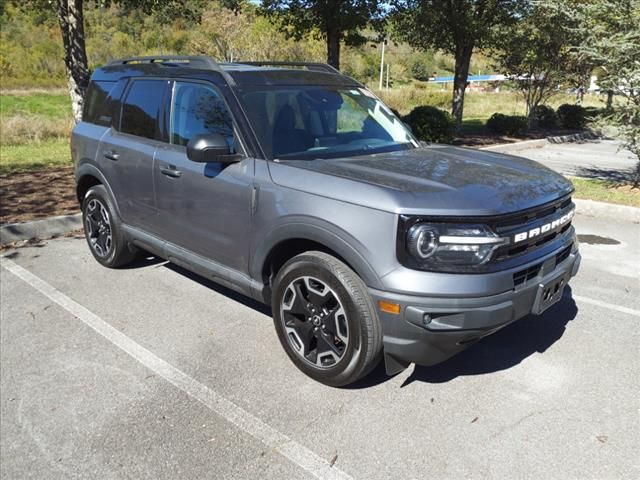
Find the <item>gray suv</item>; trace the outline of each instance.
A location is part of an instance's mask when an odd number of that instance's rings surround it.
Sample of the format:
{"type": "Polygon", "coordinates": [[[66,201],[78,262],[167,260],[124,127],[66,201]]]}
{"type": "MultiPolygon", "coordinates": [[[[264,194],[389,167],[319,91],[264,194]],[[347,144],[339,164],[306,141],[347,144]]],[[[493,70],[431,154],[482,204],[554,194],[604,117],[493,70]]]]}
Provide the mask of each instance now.
{"type": "Polygon", "coordinates": [[[95,259],[106,267],[119,267],[131,262],[142,249],[271,306],[277,334],[288,356],[302,372],[327,385],[342,386],[363,378],[383,357],[388,374],[393,374],[413,363],[432,366],[527,314],[540,314],[559,300],[568,281],[578,270],[580,258],[573,222],[572,186],[565,178],[530,160],[493,153],[418,142],[404,123],[363,85],[324,64],[256,63],[218,64],[207,57],[128,57],[94,71],[85,102],[84,117],[72,133],[72,153],[87,242],[95,259]]]}

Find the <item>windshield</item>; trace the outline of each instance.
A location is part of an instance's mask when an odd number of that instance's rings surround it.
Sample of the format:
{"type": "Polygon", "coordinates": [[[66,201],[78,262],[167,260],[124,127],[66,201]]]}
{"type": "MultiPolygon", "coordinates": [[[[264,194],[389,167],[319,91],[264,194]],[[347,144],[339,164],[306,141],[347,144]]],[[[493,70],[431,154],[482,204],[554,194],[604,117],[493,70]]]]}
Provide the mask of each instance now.
{"type": "Polygon", "coordinates": [[[375,95],[363,88],[324,86],[295,86],[275,87],[271,86],[266,89],[259,87],[241,91],[242,102],[260,143],[268,158],[275,159],[322,159],[361,155],[415,148],[418,144],[407,128],[375,95]]]}

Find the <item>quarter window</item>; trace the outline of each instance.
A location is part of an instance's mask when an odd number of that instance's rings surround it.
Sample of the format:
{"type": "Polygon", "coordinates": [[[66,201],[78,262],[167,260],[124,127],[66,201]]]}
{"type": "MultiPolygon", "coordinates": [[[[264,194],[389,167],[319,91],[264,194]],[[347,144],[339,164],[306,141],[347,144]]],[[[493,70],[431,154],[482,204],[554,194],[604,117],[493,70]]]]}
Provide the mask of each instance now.
{"type": "Polygon", "coordinates": [[[196,135],[211,133],[216,133],[224,136],[232,151],[234,151],[234,138],[232,118],[222,97],[212,88],[201,84],[180,82],[176,82],[174,88],[170,126],[170,135],[171,143],[178,145],[186,146],[189,140],[196,135]]]}
{"type": "Polygon", "coordinates": [[[130,134],[151,139],[157,138],[157,122],[165,87],[168,82],[160,80],[135,80],[128,92],[122,109],[122,113],[120,130],[124,133],[130,134]]]}
{"type": "Polygon", "coordinates": [[[83,121],[95,124],[106,126],[109,124],[100,118],[100,112],[104,109],[104,105],[107,100],[107,97],[115,82],[107,81],[92,81],[89,86],[85,100],[83,116],[83,121]]]}

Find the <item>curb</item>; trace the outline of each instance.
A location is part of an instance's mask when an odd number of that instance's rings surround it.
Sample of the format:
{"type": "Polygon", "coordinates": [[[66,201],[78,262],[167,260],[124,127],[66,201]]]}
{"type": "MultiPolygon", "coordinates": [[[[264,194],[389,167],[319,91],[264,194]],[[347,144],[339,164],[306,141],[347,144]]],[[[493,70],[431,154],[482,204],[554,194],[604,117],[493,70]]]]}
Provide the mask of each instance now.
{"type": "Polygon", "coordinates": [[[484,150],[496,152],[513,152],[530,149],[537,148],[541,148],[550,142],[545,138],[541,139],[528,140],[506,144],[502,144],[479,148],[480,150],[484,150]]]}
{"type": "Polygon", "coordinates": [[[78,214],[66,215],[53,217],[21,223],[16,223],[0,226],[0,245],[4,245],[18,241],[37,239],[56,237],[82,228],[82,216],[79,212],[78,214]]]}
{"type": "Polygon", "coordinates": [[[548,144],[574,143],[603,138],[592,131],[584,131],[586,132],[557,136],[552,136],[541,139],[528,140],[512,143],[502,144],[478,148],[481,150],[485,150],[499,152],[513,152],[535,148],[540,148],[548,144]]]}
{"type": "Polygon", "coordinates": [[[636,207],[621,205],[607,203],[590,200],[573,198],[573,202],[575,203],[577,213],[589,216],[615,218],[630,222],[640,223],[640,208],[636,207]]]}
{"type": "Polygon", "coordinates": [[[595,140],[603,138],[592,131],[587,131],[583,132],[569,135],[555,136],[547,137],[547,141],[550,143],[568,143],[581,142],[589,140],[595,140]]]}

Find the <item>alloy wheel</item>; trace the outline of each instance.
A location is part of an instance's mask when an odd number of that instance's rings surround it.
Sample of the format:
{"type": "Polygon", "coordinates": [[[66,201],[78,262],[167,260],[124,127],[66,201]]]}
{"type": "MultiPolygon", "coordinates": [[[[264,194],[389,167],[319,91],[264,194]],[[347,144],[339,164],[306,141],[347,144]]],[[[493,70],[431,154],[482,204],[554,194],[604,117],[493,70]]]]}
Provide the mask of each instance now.
{"type": "Polygon", "coordinates": [[[325,282],[310,276],[295,278],[286,288],[281,303],[281,318],[283,319],[287,338],[294,351],[306,362],[318,368],[328,368],[337,364],[345,355],[349,341],[349,331],[346,313],[338,296],[325,282]]]}
{"type": "Polygon", "coordinates": [[[106,257],[111,251],[113,244],[112,230],[108,211],[101,201],[93,197],[89,202],[86,209],[85,222],[86,234],[92,249],[99,257],[106,257]]]}

